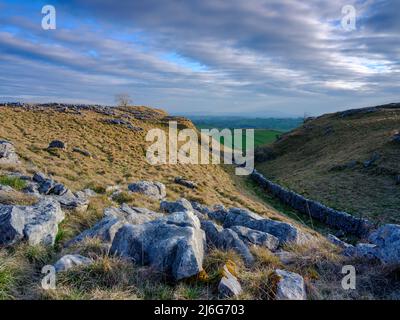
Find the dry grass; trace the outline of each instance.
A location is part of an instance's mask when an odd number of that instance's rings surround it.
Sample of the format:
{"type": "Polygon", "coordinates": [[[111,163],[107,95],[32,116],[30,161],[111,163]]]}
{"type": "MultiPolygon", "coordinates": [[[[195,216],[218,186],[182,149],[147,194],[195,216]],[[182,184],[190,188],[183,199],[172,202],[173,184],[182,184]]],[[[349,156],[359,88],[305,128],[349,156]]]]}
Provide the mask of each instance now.
{"type": "MultiPolygon", "coordinates": [[[[360,292],[350,294],[340,289],[341,266],[346,263],[333,246],[323,241],[317,233],[285,216],[248,189],[244,179],[233,177],[232,168],[213,165],[166,165],[161,167],[148,165],[144,156],[146,147],[145,132],[154,127],[165,128],[165,114],[161,111],[155,111],[153,119],[146,121],[131,119],[132,124],[143,128],[144,132],[133,132],[123,127],[106,124],[102,121],[106,116],[87,111],[80,115],[66,114],[49,110],[40,112],[2,108],[0,114],[0,138],[13,141],[22,161],[18,166],[1,166],[0,175],[13,171],[29,174],[41,170],[75,191],[89,187],[99,194],[92,198],[86,213],[66,212],[66,218],[60,226],[55,248],[33,247],[23,244],[8,248],[0,248],[0,299],[218,299],[217,287],[222,275],[223,266],[227,263],[237,276],[244,289],[241,299],[273,299],[277,279],[272,270],[282,268],[302,274],[305,278],[309,295],[312,299],[327,298],[367,298],[393,295],[395,289],[389,283],[399,272],[395,270],[384,270],[355,261],[360,267],[360,292]],[[161,181],[167,185],[167,197],[172,200],[182,197],[209,205],[221,203],[227,206],[245,207],[259,214],[276,220],[290,222],[315,235],[317,245],[310,247],[293,246],[285,248],[296,254],[294,264],[285,266],[267,249],[257,247],[251,248],[257,262],[251,268],[247,268],[240,257],[233,252],[211,249],[204,260],[204,271],[199,276],[174,284],[164,275],[147,268],[140,268],[118,258],[107,256],[108,248],[97,239],[90,239],[64,250],[62,244],[94,224],[103,217],[104,208],[124,203],[159,211],[159,202],[140,195],[127,193],[127,184],[140,179],[161,181]],[[41,268],[47,264],[52,264],[63,255],[69,253],[78,253],[95,259],[95,265],[73,269],[58,276],[57,289],[46,291],[40,288],[41,268]],[[175,176],[183,176],[198,183],[198,189],[189,189],[174,183],[175,176]],[[61,139],[67,143],[67,150],[47,150],[47,144],[54,139],[61,139]],[[123,192],[111,200],[111,192],[106,192],[106,186],[121,185],[123,192]],[[93,156],[87,157],[73,151],[74,146],[89,151],[93,156]]],[[[30,204],[32,199],[26,199],[22,193],[17,192],[8,200],[0,197],[0,202],[12,201],[19,204],[30,204]]],[[[135,110],[145,111],[149,109],[142,108],[117,110],[120,115],[135,110]]],[[[180,125],[190,127],[191,123],[180,118],[180,125]]],[[[294,177],[299,173],[293,170],[294,177]]]]}
{"type": "Polygon", "coordinates": [[[0,191],[0,204],[13,205],[31,205],[35,204],[38,200],[37,198],[31,195],[30,195],[15,191],[8,192],[0,191]]]}
{"type": "MultiPolygon", "coordinates": [[[[137,180],[157,180],[167,185],[167,196],[171,199],[183,197],[210,205],[221,203],[230,206],[245,206],[253,209],[261,214],[270,215],[275,214],[273,210],[246,196],[237,188],[230,175],[219,165],[174,165],[152,166],[145,159],[146,146],[151,144],[145,141],[146,132],[150,129],[157,128],[166,129],[165,122],[156,119],[149,121],[130,119],[132,125],[144,128],[143,132],[135,132],[121,126],[105,124],[101,120],[110,117],[88,111],[80,115],[61,113],[52,110],[38,111],[17,110],[2,107],[0,114],[0,138],[12,141],[23,161],[21,165],[12,169],[30,174],[39,170],[51,175],[74,191],[81,190],[87,187],[92,187],[96,192],[104,193],[107,186],[120,184],[125,191],[128,184],[137,180]],[[181,176],[194,181],[199,185],[197,189],[189,189],[174,183],[175,176],[181,176]],[[60,139],[67,143],[67,149],[54,151],[49,153],[47,146],[54,139],[60,139]],[[89,158],[73,151],[74,146],[89,151],[93,156],[89,158]]],[[[188,120],[179,119],[182,126],[188,127],[193,126],[188,120]]],[[[116,110],[119,115],[128,113],[127,110],[116,110]]],[[[136,203],[145,203],[140,199],[136,199],[136,203]]],[[[133,109],[150,110],[143,107],[133,109]]],[[[165,117],[162,111],[159,115],[165,117]]]]}

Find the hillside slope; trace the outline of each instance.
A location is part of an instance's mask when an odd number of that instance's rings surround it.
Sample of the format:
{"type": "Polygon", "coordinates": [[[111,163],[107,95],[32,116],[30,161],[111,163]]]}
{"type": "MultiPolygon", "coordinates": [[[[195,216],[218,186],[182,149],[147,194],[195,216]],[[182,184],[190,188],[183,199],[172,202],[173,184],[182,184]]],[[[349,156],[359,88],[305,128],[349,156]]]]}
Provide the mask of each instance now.
{"type": "Polygon", "coordinates": [[[343,210],[358,216],[367,217],[377,222],[400,223],[400,144],[396,138],[400,128],[400,104],[390,104],[376,107],[352,110],[324,115],[314,119],[309,119],[300,127],[284,135],[274,144],[261,148],[257,153],[258,162],[256,166],[265,176],[299,193],[337,209],[343,210]]]}
{"type": "Polygon", "coordinates": [[[240,178],[233,175],[233,168],[220,165],[174,165],[152,166],[145,159],[146,142],[145,137],[147,130],[155,128],[167,129],[168,120],[176,120],[180,128],[193,128],[193,124],[185,118],[170,117],[163,111],[144,107],[110,108],[88,107],[78,108],[58,106],[47,107],[33,106],[0,106],[0,136],[1,158],[5,158],[4,148],[14,148],[21,162],[14,164],[0,164],[0,299],[211,299],[231,297],[241,299],[349,299],[397,297],[398,284],[389,281],[397,271],[357,255],[357,249],[348,256],[343,254],[343,246],[333,244],[317,232],[277,210],[254,191],[247,188],[249,178],[240,178]],[[71,253],[79,263],[57,274],[57,288],[48,290],[40,286],[43,266],[68,264],[71,253]],[[340,284],[343,276],[340,270],[347,263],[357,267],[357,291],[345,291],[340,284]],[[151,197],[139,188],[140,180],[149,180],[157,198],[151,197]],[[193,189],[176,183],[177,175],[196,182],[197,187],[193,189]],[[53,139],[63,140],[65,148],[47,148],[53,139]],[[183,197],[193,202],[173,201],[183,197]],[[235,293],[228,285],[235,282],[235,293]],[[125,258],[119,255],[125,249],[125,258]],[[238,282],[241,291],[236,291],[238,282]]]}

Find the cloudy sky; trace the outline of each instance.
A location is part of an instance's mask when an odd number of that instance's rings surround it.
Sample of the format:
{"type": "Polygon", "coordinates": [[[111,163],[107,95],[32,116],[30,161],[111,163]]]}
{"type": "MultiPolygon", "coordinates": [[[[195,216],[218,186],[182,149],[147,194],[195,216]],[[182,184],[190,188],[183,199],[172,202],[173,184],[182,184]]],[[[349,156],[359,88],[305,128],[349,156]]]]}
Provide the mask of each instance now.
{"type": "Polygon", "coordinates": [[[283,0],[149,0],[113,1],[106,0],[34,1],[0,0],[0,99],[8,100],[76,102],[114,104],[114,96],[122,92],[131,94],[135,104],[159,107],[176,114],[217,114],[254,116],[319,114],[348,108],[400,101],[400,1],[396,0],[309,0],[305,1],[283,0]],[[57,28],[53,30],[42,30],[42,6],[50,4],[56,8],[57,28]],[[348,31],[342,27],[342,7],[351,4],[356,10],[356,30],[348,31]]]}

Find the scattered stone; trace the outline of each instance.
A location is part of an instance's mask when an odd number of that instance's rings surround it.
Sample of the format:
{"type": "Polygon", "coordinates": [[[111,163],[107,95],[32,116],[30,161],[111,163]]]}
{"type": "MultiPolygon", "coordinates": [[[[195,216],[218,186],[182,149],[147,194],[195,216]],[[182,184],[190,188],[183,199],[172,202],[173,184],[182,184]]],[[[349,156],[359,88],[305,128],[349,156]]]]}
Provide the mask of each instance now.
{"type": "Polygon", "coordinates": [[[236,277],[231,274],[228,269],[226,265],[225,265],[223,269],[223,276],[219,283],[218,287],[218,291],[221,298],[226,298],[235,297],[241,294],[242,292],[242,288],[236,277]]]}
{"type": "Polygon", "coordinates": [[[44,199],[32,206],[24,206],[0,205],[0,244],[9,245],[23,239],[27,241],[31,245],[36,245],[40,244],[47,245],[53,245],[58,231],[58,224],[64,219],[64,215],[58,202],[50,199],[44,199]]]}
{"type": "Polygon", "coordinates": [[[175,183],[182,185],[188,188],[193,189],[197,188],[197,184],[194,182],[190,180],[185,179],[181,177],[177,177],[174,179],[175,183]]]}
{"type": "Polygon", "coordinates": [[[347,243],[341,240],[337,237],[335,235],[329,234],[328,233],[327,239],[333,244],[338,246],[343,249],[346,249],[350,247],[353,247],[353,245],[347,243]]]}
{"type": "Polygon", "coordinates": [[[87,209],[89,204],[89,200],[86,195],[82,192],[73,193],[69,190],[61,195],[59,195],[55,194],[55,195],[51,197],[58,201],[61,205],[63,209],[76,211],[77,212],[85,212],[87,209]]]}
{"type": "Polygon", "coordinates": [[[189,201],[183,198],[180,199],[172,202],[166,201],[162,201],[160,204],[160,210],[163,212],[172,213],[176,212],[189,211],[193,211],[193,207],[189,201]]]}
{"type": "Polygon", "coordinates": [[[87,157],[92,157],[92,154],[88,151],[75,147],[73,148],[73,152],[79,153],[87,157]]]}
{"type": "Polygon", "coordinates": [[[17,154],[16,153],[14,146],[11,142],[4,140],[0,140],[0,164],[17,164],[19,163],[19,159],[17,154]]]}
{"type": "Polygon", "coordinates": [[[130,121],[122,119],[103,119],[105,120],[101,120],[105,123],[113,125],[120,125],[132,131],[139,132],[144,130],[143,128],[139,127],[133,126],[130,121]]]}
{"type": "Polygon", "coordinates": [[[73,255],[66,255],[59,259],[54,265],[56,272],[64,272],[77,266],[85,266],[89,265],[93,263],[93,260],[89,258],[79,255],[75,254],[73,255]]]}
{"type": "Polygon", "coordinates": [[[140,182],[133,183],[128,186],[128,188],[131,192],[135,192],[143,194],[154,199],[160,200],[166,197],[166,189],[165,185],[159,182],[147,181],[138,181],[140,182]]]}
{"type": "Polygon", "coordinates": [[[274,272],[281,278],[277,284],[277,289],[275,297],[276,300],[306,300],[307,298],[306,291],[304,283],[304,279],[298,274],[279,269],[274,272]]]}
{"type": "Polygon", "coordinates": [[[66,149],[66,145],[63,141],[59,140],[54,140],[49,143],[48,149],[66,149]]]}
{"type": "Polygon", "coordinates": [[[166,217],[139,225],[125,224],[116,234],[111,247],[111,254],[115,254],[131,260],[133,262],[140,265],[149,265],[159,271],[164,272],[178,280],[196,275],[203,270],[202,265],[204,255],[205,241],[205,236],[204,231],[200,229],[200,221],[192,212],[186,211],[174,213],[166,217]]]}
{"type": "Polygon", "coordinates": [[[233,226],[229,228],[236,232],[239,236],[245,243],[250,244],[256,245],[268,248],[269,250],[274,251],[278,248],[279,244],[279,239],[272,235],[261,231],[255,230],[242,226],[233,226]]]}

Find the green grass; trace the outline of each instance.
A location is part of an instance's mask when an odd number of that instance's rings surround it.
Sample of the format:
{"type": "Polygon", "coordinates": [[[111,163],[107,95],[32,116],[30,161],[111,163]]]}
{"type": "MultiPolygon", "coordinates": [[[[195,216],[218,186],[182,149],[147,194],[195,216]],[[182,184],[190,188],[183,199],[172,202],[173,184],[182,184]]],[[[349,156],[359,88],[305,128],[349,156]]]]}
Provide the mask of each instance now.
{"type": "Polygon", "coordinates": [[[21,190],[26,187],[26,181],[23,180],[18,177],[6,176],[0,176],[0,184],[3,185],[9,186],[16,190],[21,190]]]}
{"type": "MultiPolygon", "coordinates": [[[[254,129],[254,147],[271,144],[272,143],[276,141],[278,135],[282,134],[282,132],[280,131],[268,129],[254,129]]],[[[230,139],[226,139],[226,140],[222,137],[221,136],[220,142],[225,145],[229,147],[233,146],[234,138],[233,133],[233,129],[231,129],[232,133],[232,138],[230,139]]],[[[242,148],[244,149],[246,146],[246,133],[245,129],[243,129],[242,134],[242,148]]]]}

